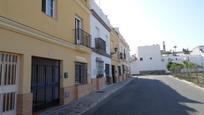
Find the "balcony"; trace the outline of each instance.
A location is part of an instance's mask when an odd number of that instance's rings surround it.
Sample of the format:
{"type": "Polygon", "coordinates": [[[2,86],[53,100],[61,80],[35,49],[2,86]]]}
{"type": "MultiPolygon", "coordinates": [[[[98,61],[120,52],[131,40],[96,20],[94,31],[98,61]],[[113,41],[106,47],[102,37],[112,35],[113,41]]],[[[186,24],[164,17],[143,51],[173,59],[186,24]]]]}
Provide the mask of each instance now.
{"type": "Polygon", "coordinates": [[[75,35],[75,44],[80,45],[86,46],[86,47],[90,48],[91,46],[91,35],[83,30],[81,29],[74,29],[75,35]]]}
{"type": "Polygon", "coordinates": [[[110,55],[106,53],[106,42],[101,38],[96,38],[95,41],[95,48],[93,48],[93,51],[101,55],[108,57],[110,57],[110,55]]]}
{"type": "Polygon", "coordinates": [[[118,53],[118,59],[125,61],[126,61],[127,58],[125,53],[119,52],[118,53]]]}

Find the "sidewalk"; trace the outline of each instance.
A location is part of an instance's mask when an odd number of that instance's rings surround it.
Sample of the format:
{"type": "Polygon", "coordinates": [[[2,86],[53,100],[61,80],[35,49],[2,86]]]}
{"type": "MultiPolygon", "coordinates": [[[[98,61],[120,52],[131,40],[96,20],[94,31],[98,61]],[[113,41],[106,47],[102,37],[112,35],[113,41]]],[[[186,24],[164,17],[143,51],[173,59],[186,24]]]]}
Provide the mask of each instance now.
{"type": "Polygon", "coordinates": [[[51,109],[48,110],[37,115],[80,115],[86,112],[91,109],[98,104],[117,91],[122,88],[136,78],[130,78],[124,81],[119,82],[115,84],[110,85],[103,89],[102,90],[93,92],[88,95],[81,98],[80,99],[73,102],[67,105],[65,105],[51,109]]]}

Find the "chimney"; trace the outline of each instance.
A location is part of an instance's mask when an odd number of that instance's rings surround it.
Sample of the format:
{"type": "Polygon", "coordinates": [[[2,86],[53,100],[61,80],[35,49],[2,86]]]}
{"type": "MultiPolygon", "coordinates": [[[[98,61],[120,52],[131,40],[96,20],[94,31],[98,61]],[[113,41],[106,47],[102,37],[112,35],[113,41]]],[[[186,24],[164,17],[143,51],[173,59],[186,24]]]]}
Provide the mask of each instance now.
{"type": "Polygon", "coordinates": [[[163,50],[165,53],[166,49],[165,40],[164,42],[163,40],[163,50]]]}

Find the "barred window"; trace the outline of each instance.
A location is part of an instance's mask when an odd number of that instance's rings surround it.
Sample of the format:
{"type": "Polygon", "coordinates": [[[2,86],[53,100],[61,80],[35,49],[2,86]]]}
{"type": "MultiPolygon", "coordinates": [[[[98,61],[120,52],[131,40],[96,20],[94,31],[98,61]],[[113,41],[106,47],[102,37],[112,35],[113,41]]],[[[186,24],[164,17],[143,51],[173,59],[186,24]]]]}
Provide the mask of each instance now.
{"type": "Polygon", "coordinates": [[[104,73],[104,62],[102,61],[98,61],[97,59],[96,63],[97,75],[98,76],[102,76],[104,73]]]}
{"type": "Polygon", "coordinates": [[[85,63],[76,62],[75,65],[75,82],[81,84],[86,84],[87,82],[87,64],[85,63]]]}
{"type": "Polygon", "coordinates": [[[95,40],[95,48],[101,50],[105,51],[106,53],[106,43],[103,39],[99,38],[98,38],[96,39],[95,40]]]}

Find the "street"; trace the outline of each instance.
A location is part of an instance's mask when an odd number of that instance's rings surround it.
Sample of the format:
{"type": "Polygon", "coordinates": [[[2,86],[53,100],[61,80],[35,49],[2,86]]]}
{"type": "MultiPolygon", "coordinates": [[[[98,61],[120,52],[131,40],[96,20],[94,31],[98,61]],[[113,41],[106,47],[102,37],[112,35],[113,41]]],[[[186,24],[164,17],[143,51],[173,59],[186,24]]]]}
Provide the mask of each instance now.
{"type": "Polygon", "coordinates": [[[96,107],[92,110],[86,113],[88,115],[204,115],[204,90],[201,89],[190,85],[181,81],[175,79],[169,76],[139,76],[141,77],[137,78],[126,86],[114,94],[103,103],[96,107]]]}

